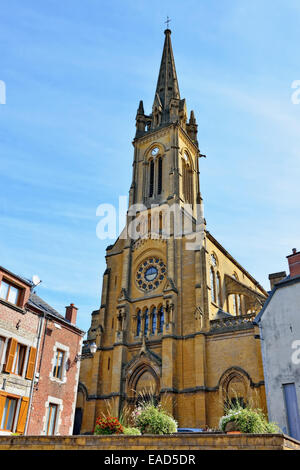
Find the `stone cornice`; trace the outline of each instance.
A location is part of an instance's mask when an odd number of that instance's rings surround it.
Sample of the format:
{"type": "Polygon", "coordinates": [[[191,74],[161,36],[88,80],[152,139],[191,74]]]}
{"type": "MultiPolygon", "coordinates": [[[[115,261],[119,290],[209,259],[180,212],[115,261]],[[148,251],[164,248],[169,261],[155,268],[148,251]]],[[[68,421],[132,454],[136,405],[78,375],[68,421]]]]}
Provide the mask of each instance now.
{"type": "MultiPolygon", "coordinates": [[[[183,394],[196,393],[215,392],[219,390],[219,384],[213,387],[201,386],[192,387],[184,389],[178,389],[174,387],[170,388],[165,388],[161,389],[159,395],[161,395],[169,393],[178,395],[183,394]]],[[[126,395],[123,393],[110,393],[112,394],[100,395],[90,395],[86,397],[86,401],[97,400],[102,400],[107,399],[115,397],[120,397],[126,400],[126,395]]],[[[250,386],[253,388],[259,388],[265,385],[265,381],[254,382],[250,379],[250,386]]]]}
{"type": "Polygon", "coordinates": [[[153,138],[154,136],[158,138],[163,136],[167,134],[170,128],[175,127],[175,125],[174,123],[170,123],[170,124],[152,131],[148,132],[144,135],[133,140],[133,145],[137,142],[141,142],[139,141],[146,142],[150,142],[154,140],[153,138]]]}

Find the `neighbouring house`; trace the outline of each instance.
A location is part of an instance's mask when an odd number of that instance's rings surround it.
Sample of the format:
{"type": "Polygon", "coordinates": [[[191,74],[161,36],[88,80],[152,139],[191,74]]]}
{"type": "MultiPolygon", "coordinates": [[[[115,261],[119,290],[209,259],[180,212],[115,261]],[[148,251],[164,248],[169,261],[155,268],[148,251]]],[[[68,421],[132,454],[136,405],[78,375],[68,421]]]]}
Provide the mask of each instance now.
{"type": "Polygon", "coordinates": [[[277,422],[283,432],[300,441],[300,415],[299,411],[300,397],[300,251],[293,249],[292,255],[287,256],[289,267],[289,276],[284,272],[269,275],[272,290],[269,297],[264,306],[256,318],[255,323],[259,325],[260,331],[264,373],[269,420],[277,422]]]}
{"type": "Polygon", "coordinates": [[[20,433],[30,435],[67,435],[72,434],[79,373],[81,348],[84,332],[76,327],[77,308],[72,304],[67,307],[65,316],[60,314],[35,293],[33,283],[10,272],[4,268],[0,267],[0,434],[20,433]]]}
{"type": "Polygon", "coordinates": [[[0,267],[0,434],[8,434],[12,432],[24,433],[26,425],[29,404],[33,389],[33,383],[37,346],[37,333],[39,329],[40,320],[39,316],[27,310],[26,306],[31,294],[32,283],[0,267]]]}
{"type": "Polygon", "coordinates": [[[27,435],[72,435],[75,412],[79,374],[82,339],[84,332],[76,327],[77,308],[72,304],[66,307],[65,317],[61,315],[33,292],[28,301],[28,308],[43,317],[38,351],[35,378],[35,384],[31,407],[29,414],[27,435]]]}

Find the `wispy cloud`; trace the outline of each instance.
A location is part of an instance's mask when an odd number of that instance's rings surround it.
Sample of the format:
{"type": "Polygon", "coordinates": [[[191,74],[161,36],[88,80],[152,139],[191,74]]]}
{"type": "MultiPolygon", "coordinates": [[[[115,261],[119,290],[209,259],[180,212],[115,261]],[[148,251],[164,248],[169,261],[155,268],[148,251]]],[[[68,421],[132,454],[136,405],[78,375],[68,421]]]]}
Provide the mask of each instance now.
{"type": "Polygon", "coordinates": [[[12,0],[1,9],[1,79],[7,82],[7,104],[0,107],[0,152],[1,196],[0,246],[1,262],[18,273],[30,276],[36,271],[44,281],[39,290],[54,307],[64,309],[70,296],[78,304],[80,324],[88,329],[91,311],[99,305],[106,242],[96,239],[96,206],[102,202],[116,202],[119,194],[127,194],[131,183],[133,150],[131,142],[135,132],[135,114],[139,100],[144,99],[146,113],[151,111],[162,47],[165,16],[172,10],[172,37],[181,95],[187,99],[188,110],[194,109],[199,126],[200,148],[208,157],[200,160],[200,182],[209,229],[244,266],[267,287],[267,273],[283,268],[285,252],[299,241],[300,225],[298,219],[300,163],[300,106],[291,105],[291,82],[299,77],[298,55],[300,6],[298,1],[245,1],[235,0],[202,2],[191,0],[187,3],[153,0],[150,7],[147,1],[90,1],[86,4],[75,0],[43,2],[12,0]]]}

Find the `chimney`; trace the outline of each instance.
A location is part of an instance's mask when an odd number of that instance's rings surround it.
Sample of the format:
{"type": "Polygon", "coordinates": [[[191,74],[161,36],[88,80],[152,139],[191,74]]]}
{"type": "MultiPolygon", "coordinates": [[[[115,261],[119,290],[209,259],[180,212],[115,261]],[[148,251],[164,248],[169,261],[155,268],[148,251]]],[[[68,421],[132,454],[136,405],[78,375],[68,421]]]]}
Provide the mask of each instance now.
{"type": "Polygon", "coordinates": [[[289,265],[290,273],[290,277],[299,276],[300,276],[300,251],[297,252],[297,249],[295,248],[292,249],[292,254],[287,256],[288,261],[289,265]]]}
{"type": "Polygon", "coordinates": [[[69,307],[68,305],[66,308],[66,313],[65,317],[67,321],[74,325],[76,324],[77,312],[78,308],[75,307],[73,303],[71,303],[69,307]]]}
{"type": "Polygon", "coordinates": [[[270,286],[271,290],[272,290],[275,284],[276,284],[286,277],[286,273],[284,270],[283,272],[279,272],[270,274],[269,275],[268,277],[270,282],[270,286]]]}

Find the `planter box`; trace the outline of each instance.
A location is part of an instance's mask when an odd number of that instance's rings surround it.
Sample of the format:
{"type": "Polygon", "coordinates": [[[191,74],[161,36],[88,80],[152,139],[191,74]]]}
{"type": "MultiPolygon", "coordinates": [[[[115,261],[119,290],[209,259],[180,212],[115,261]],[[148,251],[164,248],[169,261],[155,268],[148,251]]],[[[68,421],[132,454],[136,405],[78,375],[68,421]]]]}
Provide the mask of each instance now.
{"type": "Polygon", "coordinates": [[[209,432],[211,433],[195,433],[167,435],[157,436],[158,435],[136,436],[117,435],[105,436],[89,436],[85,435],[77,436],[0,436],[0,450],[103,450],[107,451],[116,450],[122,450],[126,451],[135,450],[154,450],[158,451],[171,450],[187,450],[191,451],[204,450],[300,450],[300,442],[285,435],[281,434],[223,434],[209,432]]]}

